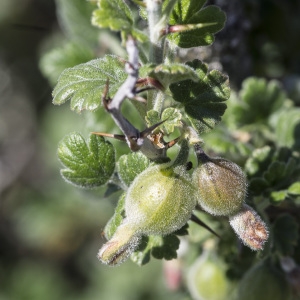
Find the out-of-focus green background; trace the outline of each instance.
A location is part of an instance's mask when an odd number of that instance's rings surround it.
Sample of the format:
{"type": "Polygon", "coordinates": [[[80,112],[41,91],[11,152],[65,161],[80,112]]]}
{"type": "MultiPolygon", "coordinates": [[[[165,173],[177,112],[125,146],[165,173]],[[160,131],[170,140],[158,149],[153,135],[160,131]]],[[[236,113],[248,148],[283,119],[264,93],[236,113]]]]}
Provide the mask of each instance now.
{"type": "Polygon", "coordinates": [[[126,263],[118,268],[112,268],[101,264],[95,256],[105,239],[102,234],[105,224],[112,215],[116,198],[103,199],[101,191],[90,191],[80,190],[64,182],[59,173],[60,165],[56,156],[57,144],[64,135],[72,131],[86,132],[81,124],[85,114],[78,115],[70,111],[68,105],[64,107],[56,107],[52,105],[51,92],[52,88],[39,70],[39,61],[43,51],[50,38],[58,39],[60,27],[56,18],[56,9],[54,0],[1,0],[0,19],[0,300],[10,300],[109,299],[117,300],[152,299],[166,299],[173,297],[165,286],[161,262],[155,261],[141,269],[131,262],[126,263]]]}
{"type": "MultiPolygon", "coordinates": [[[[48,47],[52,37],[54,42],[59,38],[60,26],[56,16],[55,0],[1,0],[0,17],[0,300],[95,299],[115,300],[154,299],[190,299],[188,293],[183,289],[174,293],[167,288],[162,262],[153,260],[141,269],[129,261],[117,268],[110,268],[99,263],[96,257],[97,252],[105,240],[101,232],[112,213],[116,201],[115,197],[103,198],[103,191],[90,191],[80,190],[64,182],[59,173],[60,165],[56,156],[57,144],[64,135],[72,131],[87,133],[83,123],[84,114],[78,115],[70,111],[68,105],[56,107],[51,104],[51,92],[52,88],[39,69],[39,62],[44,49],[48,47]]],[[[229,4],[224,1],[210,1],[220,5],[228,15],[228,27],[216,37],[216,46],[207,55],[215,64],[223,66],[224,71],[229,73],[233,87],[239,88],[243,79],[250,75],[279,79],[296,102],[300,104],[300,34],[300,5],[298,0],[284,2],[272,0],[248,1],[233,1],[229,4]]]]}

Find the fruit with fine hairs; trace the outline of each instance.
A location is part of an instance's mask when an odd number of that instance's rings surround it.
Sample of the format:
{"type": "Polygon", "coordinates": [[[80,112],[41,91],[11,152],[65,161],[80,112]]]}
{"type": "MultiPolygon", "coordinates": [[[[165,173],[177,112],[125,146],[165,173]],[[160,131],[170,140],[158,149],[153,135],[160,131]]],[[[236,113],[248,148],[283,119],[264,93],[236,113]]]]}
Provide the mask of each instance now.
{"type": "Polygon", "coordinates": [[[167,235],[179,229],[187,223],[191,216],[192,212],[196,205],[195,192],[190,178],[188,174],[182,166],[173,167],[168,164],[151,166],[138,175],[131,184],[126,194],[125,201],[125,213],[126,217],[116,230],[112,237],[100,250],[97,257],[104,263],[112,266],[118,265],[127,259],[130,255],[139,245],[141,236],[146,235],[167,235]]]}
{"type": "Polygon", "coordinates": [[[203,150],[197,145],[195,145],[195,149],[198,161],[198,165],[192,174],[194,184],[197,188],[197,200],[202,209],[213,215],[220,216],[229,216],[235,214],[241,209],[245,199],[247,191],[247,182],[246,177],[241,168],[237,164],[219,157],[215,158],[212,158],[205,154],[203,150]]]}
{"type": "Polygon", "coordinates": [[[142,234],[164,235],[169,234],[181,228],[190,218],[196,203],[194,188],[188,175],[183,166],[174,168],[161,165],[156,165],[147,169],[137,176],[127,191],[125,202],[125,211],[128,222],[134,224],[138,231],[142,234]]]}
{"type": "Polygon", "coordinates": [[[195,300],[216,300],[233,299],[233,284],[229,280],[226,275],[226,266],[222,260],[218,257],[214,250],[207,250],[205,249],[201,255],[194,263],[190,268],[188,274],[187,278],[188,288],[191,294],[195,300]]]}

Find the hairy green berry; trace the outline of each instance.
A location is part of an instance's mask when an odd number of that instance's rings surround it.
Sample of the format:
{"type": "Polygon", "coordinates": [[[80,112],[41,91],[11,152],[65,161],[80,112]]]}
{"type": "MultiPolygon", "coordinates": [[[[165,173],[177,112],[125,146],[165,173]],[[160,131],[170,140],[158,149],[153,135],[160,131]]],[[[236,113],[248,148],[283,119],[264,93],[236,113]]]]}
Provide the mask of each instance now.
{"type": "Polygon", "coordinates": [[[291,290],[286,280],[284,273],[279,269],[276,266],[272,265],[269,259],[264,260],[255,265],[245,274],[240,283],[238,291],[238,299],[245,300],[291,300],[291,290]]]}
{"type": "Polygon", "coordinates": [[[114,266],[119,264],[126,260],[139,244],[142,235],[167,235],[181,228],[190,218],[193,210],[196,204],[194,189],[190,179],[184,168],[180,167],[173,168],[169,166],[161,165],[157,165],[148,168],[137,176],[132,183],[127,192],[125,200],[125,211],[126,217],[116,231],[112,237],[100,250],[97,257],[104,263],[114,266]]]}
{"type": "Polygon", "coordinates": [[[189,219],[196,204],[194,189],[191,183],[189,176],[183,168],[179,167],[175,169],[171,167],[166,168],[163,166],[152,166],[140,174],[132,183],[127,193],[125,201],[125,210],[128,222],[135,224],[136,228],[143,234],[154,234],[163,235],[171,233],[182,227],[189,219]]]}
{"type": "Polygon", "coordinates": [[[212,249],[210,250],[205,250],[199,258],[194,263],[189,270],[188,275],[188,287],[194,299],[201,300],[215,300],[232,299],[230,292],[232,291],[232,287],[229,281],[226,276],[226,267],[224,263],[219,259],[212,249]]]}
{"type": "Polygon", "coordinates": [[[213,215],[222,216],[220,215],[228,216],[237,213],[241,208],[246,196],[247,186],[246,178],[241,168],[236,164],[230,161],[220,158],[211,158],[204,153],[201,148],[195,146],[199,166],[193,171],[193,181],[196,187],[197,187],[198,203],[204,210],[213,215]]]}

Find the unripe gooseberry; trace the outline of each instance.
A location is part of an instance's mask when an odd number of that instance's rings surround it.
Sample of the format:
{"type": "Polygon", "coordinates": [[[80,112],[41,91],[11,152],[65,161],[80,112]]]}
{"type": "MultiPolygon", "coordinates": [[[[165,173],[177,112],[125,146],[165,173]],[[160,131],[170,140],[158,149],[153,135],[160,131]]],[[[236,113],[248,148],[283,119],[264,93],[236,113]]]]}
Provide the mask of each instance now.
{"type": "Polygon", "coordinates": [[[232,283],[227,279],[226,272],[226,267],[223,261],[220,260],[213,250],[205,250],[202,254],[189,269],[187,281],[189,290],[191,294],[195,300],[215,300],[232,299],[231,293],[233,289],[232,283]]]}
{"type": "Polygon", "coordinates": [[[236,164],[222,158],[212,158],[205,154],[200,147],[195,146],[195,148],[198,160],[198,166],[193,173],[193,181],[197,189],[197,197],[198,203],[204,210],[213,215],[222,216],[229,216],[238,212],[241,208],[246,196],[247,187],[247,183],[245,175],[240,167],[236,164]]]}
{"type": "Polygon", "coordinates": [[[143,234],[164,235],[171,233],[181,228],[189,219],[196,204],[194,189],[189,176],[183,168],[179,167],[175,169],[171,167],[166,168],[163,166],[157,165],[149,168],[137,176],[127,191],[125,202],[125,211],[128,222],[134,224],[137,230],[143,234]]]}
{"type": "Polygon", "coordinates": [[[194,189],[188,174],[182,167],[173,168],[162,165],[157,165],[148,168],[136,177],[128,189],[125,200],[125,211],[126,217],[113,236],[100,250],[97,257],[103,262],[110,265],[117,265],[124,261],[137,248],[141,236],[146,235],[167,235],[181,228],[190,218],[193,210],[196,204],[194,189]]]}
{"type": "Polygon", "coordinates": [[[291,289],[287,281],[283,272],[271,263],[270,259],[265,259],[252,267],[244,276],[241,281],[239,285],[238,292],[238,299],[247,300],[291,300],[291,289]]]}

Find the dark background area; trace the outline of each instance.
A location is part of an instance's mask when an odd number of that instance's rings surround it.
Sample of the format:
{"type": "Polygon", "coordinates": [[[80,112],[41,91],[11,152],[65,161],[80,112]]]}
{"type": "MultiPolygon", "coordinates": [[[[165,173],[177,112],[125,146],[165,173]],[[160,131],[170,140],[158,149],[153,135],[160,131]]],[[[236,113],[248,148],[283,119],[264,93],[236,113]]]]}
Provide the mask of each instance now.
{"type": "MultiPolygon", "coordinates": [[[[129,262],[116,269],[101,265],[96,258],[96,254],[104,240],[101,233],[108,219],[112,215],[115,199],[101,199],[102,191],[90,191],[79,190],[65,183],[59,175],[60,165],[56,157],[57,142],[69,131],[83,130],[82,117],[70,111],[68,107],[54,107],[51,102],[52,87],[40,71],[39,63],[43,52],[64,33],[57,18],[55,0],[2,0],[0,16],[0,299],[110,299],[185,299],[189,299],[185,291],[174,294],[167,289],[163,275],[161,263],[154,260],[147,266],[139,268],[129,262]]],[[[250,0],[238,1],[227,1],[215,0],[207,3],[219,5],[226,13],[228,18],[226,28],[216,36],[216,41],[213,47],[201,49],[199,53],[204,54],[207,63],[216,63],[229,75],[232,88],[239,89],[244,78],[254,75],[270,79],[278,79],[299,107],[300,101],[300,2],[296,0],[285,1],[273,0],[254,1],[250,0]]]]}

